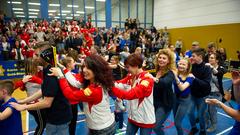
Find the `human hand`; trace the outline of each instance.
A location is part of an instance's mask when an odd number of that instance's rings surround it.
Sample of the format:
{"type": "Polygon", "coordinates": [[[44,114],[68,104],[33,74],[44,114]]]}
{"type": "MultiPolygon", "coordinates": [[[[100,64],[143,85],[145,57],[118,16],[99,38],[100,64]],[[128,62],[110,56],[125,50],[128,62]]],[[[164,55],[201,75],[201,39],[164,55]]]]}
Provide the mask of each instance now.
{"type": "Polygon", "coordinates": [[[26,110],[26,105],[21,105],[17,103],[13,102],[11,102],[10,105],[14,108],[19,111],[23,111],[26,110]]]}
{"type": "Polygon", "coordinates": [[[23,77],[22,82],[25,83],[31,80],[32,76],[33,75],[27,75],[23,77]]]}
{"type": "Polygon", "coordinates": [[[50,69],[51,74],[47,74],[50,76],[56,76],[57,77],[64,76],[60,68],[57,68],[55,67],[50,69]]]}
{"type": "Polygon", "coordinates": [[[220,103],[220,101],[216,99],[212,99],[208,98],[205,100],[206,103],[211,105],[215,105],[219,103],[220,103]]]}

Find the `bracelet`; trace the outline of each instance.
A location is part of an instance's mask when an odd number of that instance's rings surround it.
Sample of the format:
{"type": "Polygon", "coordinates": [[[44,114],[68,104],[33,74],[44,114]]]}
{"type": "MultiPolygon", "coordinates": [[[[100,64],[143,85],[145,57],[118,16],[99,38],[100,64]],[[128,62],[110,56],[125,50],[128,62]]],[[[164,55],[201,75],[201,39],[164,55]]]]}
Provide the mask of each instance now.
{"type": "Polygon", "coordinates": [[[155,82],[158,83],[159,81],[159,79],[157,78],[155,78],[155,82]]]}

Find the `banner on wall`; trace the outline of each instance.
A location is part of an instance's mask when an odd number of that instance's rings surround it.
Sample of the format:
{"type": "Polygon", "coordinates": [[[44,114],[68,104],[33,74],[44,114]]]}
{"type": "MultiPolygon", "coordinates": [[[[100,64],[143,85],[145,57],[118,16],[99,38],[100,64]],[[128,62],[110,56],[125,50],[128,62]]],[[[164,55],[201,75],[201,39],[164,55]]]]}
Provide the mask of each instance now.
{"type": "Polygon", "coordinates": [[[22,61],[0,61],[0,80],[9,79],[22,78],[25,73],[24,66],[24,62],[22,61]]]}

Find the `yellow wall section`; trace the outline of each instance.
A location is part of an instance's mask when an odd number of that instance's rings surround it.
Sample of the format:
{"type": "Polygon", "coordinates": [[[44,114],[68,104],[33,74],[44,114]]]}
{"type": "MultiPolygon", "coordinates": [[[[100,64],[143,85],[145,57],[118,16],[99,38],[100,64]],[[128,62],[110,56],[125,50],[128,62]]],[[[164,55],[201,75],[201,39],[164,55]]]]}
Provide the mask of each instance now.
{"type": "Polygon", "coordinates": [[[184,50],[187,50],[191,48],[191,42],[196,41],[200,42],[200,46],[203,48],[206,48],[208,43],[212,41],[213,42],[217,42],[218,38],[222,38],[222,42],[217,46],[221,47],[226,48],[227,54],[228,59],[232,59],[237,60],[237,55],[236,51],[240,49],[240,23],[237,23],[233,24],[227,24],[217,25],[201,26],[193,27],[177,28],[169,29],[170,34],[171,38],[171,43],[175,44],[176,40],[180,37],[182,38],[184,46],[183,47],[184,50]]]}

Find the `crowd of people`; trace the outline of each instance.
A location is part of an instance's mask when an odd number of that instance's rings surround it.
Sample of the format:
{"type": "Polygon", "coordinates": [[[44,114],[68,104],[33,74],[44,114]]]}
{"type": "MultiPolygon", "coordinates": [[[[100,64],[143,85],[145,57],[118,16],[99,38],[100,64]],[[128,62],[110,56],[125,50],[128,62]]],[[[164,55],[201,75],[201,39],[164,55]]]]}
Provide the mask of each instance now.
{"type": "MultiPolygon", "coordinates": [[[[47,135],[74,135],[76,132],[76,124],[78,113],[78,105],[80,104],[86,116],[86,123],[89,130],[88,134],[93,135],[112,135],[116,133],[116,129],[123,129],[123,112],[128,111],[128,121],[126,131],[126,135],[135,135],[139,129],[141,135],[148,135],[154,132],[158,135],[164,135],[164,123],[173,110],[174,120],[178,135],[183,135],[182,122],[184,117],[188,115],[191,126],[189,134],[192,135],[196,134],[205,135],[209,132],[214,132],[217,128],[217,106],[221,108],[232,117],[237,120],[230,134],[233,135],[240,134],[239,111],[235,110],[226,106],[223,102],[229,100],[224,91],[222,82],[223,76],[227,71],[227,67],[223,64],[227,57],[224,48],[216,48],[215,42],[209,42],[207,50],[201,48],[200,43],[195,40],[192,44],[192,48],[185,52],[182,49],[184,45],[181,38],[174,45],[170,43],[170,34],[166,27],[158,32],[154,26],[149,29],[143,29],[139,27],[137,20],[132,19],[128,19],[123,30],[117,27],[108,29],[104,28],[96,28],[92,26],[90,17],[86,23],[81,17],[79,20],[67,20],[63,23],[56,20],[50,22],[46,20],[39,21],[33,20],[24,23],[18,19],[14,19],[7,21],[1,18],[0,25],[1,34],[0,53],[0,60],[16,60],[25,62],[25,75],[23,79],[14,83],[8,80],[0,82],[0,125],[1,133],[18,135],[22,135],[21,119],[19,111],[28,110],[37,123],[35,135],[42,134],[45,128],[47,135]],[[17,102],[11,95],[16,87],[27,91],[27,98],[17,102]],[[115,103],[115,112],[110,109],[110,98],[114,99],[115,103]],[[155,69],[155,72],[151,74],[145,70],[155,69]],[[53,51],[56,46],[57,53],[56,60],[53,51]],[[200,129],[196,128],[199,119],[200,129]],[[123,104],[127,100],[127,105],[123,104]]],[[[236,99],[239,99],[240,77],[239,71],[232,71],[232,77],[236,99]]]]}

